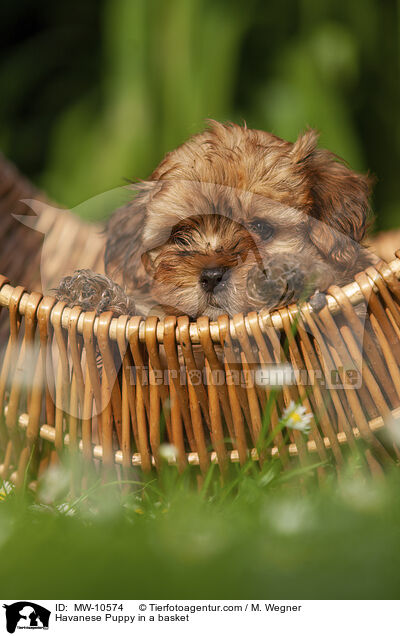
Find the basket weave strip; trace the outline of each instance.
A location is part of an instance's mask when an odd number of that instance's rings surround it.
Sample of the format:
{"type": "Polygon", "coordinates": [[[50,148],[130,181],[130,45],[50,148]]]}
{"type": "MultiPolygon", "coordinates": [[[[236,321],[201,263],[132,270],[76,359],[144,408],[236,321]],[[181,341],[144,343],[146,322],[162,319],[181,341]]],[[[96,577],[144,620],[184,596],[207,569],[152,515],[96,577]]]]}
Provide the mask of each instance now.
{"type": "MultiPolygon", "coordinates": [[[[379,263],[379,270],[385,265],[384,275],[376,268],[368,268],[369,275],[366,274],[366,284],[359,285],[359,281],[365,281],[358,276],[358,280],[343,287],[343,292],[353,306],[358,306],[364,299],[368,302],[372,290],[376,294],[380,290],[374,279],[375,275],[380,277],[392,304],[391,313],[391,327],[400,343],[399,315],[399,298],[400,294],[398,290],[400,275],[400,259],[396,258],[389,263],[379,263]]],[[[261,330],[265,335],[274,329],[279,332],[283,329],[282,315],[278,310],[271,313],[262,310],[256,315],[261,330]]],[[[326,298],[328,311],[333,315],[341,313],[343,308],[330,290],[326,298]]],[[[10,284],[4,284],[0,289],[0,306],[7,306],[14,289],[10,284]]],[[[208,329],[212,342],[221,343],[221,332],[219,322],[209,322],[208,329]]],[[[198,322],[191,322],[188,327],[190,339],[193,345],[200,344],[200,331],[198,322]]],[[[159,343],[164,343],[165,321],[159,321],[156,328],[156,336],[159,343]]],[[[138,338],[141,343],[146,341],[145,321],[139,317],[139,327],[138,338]]],[[[109,336],[111,340],[117,341],[117,319],[113,318],[110,323],[109,336]]],[[[29,295],[26,291],[22,296],[19,306],[19,312],[24,316],[29,295]]],[[[67,307],[63,310],[61,326],[67,329],[71,309],[67,307]]],[[[250,314],[243,318],[245,328],[249,336],[253,336],[254,329],[250,326],[250,314]]],[[[229,329],[231,336],[234,340],[238,340],[235,323],[232,319],[229,323],[229,329]]],[[[84,314],[82,313],[78,320],[77,328],[79,333],[83,333],[84,314]]],[[[290,306],[291,315],[297,315],[297,306],[290,306]]],[[[98,316],[94,322],[94,333],[97,334],[98,316]]],[[[176,341],[180,343],[179,330],[176,326],[176,341]]],[[[307,307],[312,310],[308,303],[303,303],[302,312],[307,307]]]]}

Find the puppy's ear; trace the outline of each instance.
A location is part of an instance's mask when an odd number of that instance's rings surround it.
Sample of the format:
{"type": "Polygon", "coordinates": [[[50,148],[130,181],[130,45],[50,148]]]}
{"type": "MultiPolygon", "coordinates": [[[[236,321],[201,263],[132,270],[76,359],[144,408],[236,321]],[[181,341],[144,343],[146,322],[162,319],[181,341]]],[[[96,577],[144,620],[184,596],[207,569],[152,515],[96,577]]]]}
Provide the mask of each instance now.
{"type": "Polygon", "coordinates": [[[106,231],[107,235],[105,254],[105,267],[108,275],[121,275],[124,283],[128,286],[134,282],[136,286],[145,282],[146,272],[142,262],[143,243],[142,238],[147,207],[153,196],[158,184],[148,183],[139,184],[137,194],[130,203],[115,211],[108,223],[106,231]]]}
{"type": "Polygon", "coordinates": [[[369,197],[372,180],[368,177],[357,173],[349,169],[340,158],[326,150],[316,148],[318,136],[315,131],[309,130],[294,143],[292,149],[292,155],[297,167],[303,170],[310,189],[310,208],[309,213],[312,218],[310,224],[310,238],[320,252],[333,261],[348,266],[353,264],[359,253],[358,245],[364,237],[370,212],[369,203],[369,197]]]}
{"type": "Polygon", "coordinates": [[[141,255],[141,261],[145,269],[145,270],[149,276],[153,277],[155,271],[155,267],[154,263],[155,259],[158,254],[158,250],[147,250],[149,251],[145,252],[141,255]]]}

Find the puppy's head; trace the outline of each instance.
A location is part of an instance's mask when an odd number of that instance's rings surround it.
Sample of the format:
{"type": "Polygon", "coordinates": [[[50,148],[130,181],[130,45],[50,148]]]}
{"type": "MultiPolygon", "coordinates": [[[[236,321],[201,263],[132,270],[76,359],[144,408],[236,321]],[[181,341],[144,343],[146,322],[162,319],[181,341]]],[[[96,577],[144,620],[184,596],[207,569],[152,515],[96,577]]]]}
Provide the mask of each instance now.
{"type": "Polygon", "coordinates": [[[334,280],[343,282],[357,270],[360,243],[365,233],[368,210],[369,183],[367,178],[353,172],[332,154],[316,147],[317,134],[309,130],[294,143],[287,142],[270,134],[233,125],[228,126],[212,122],[209,129],[193,138],[166,156],[130,206],[117,213],[110,224],[106,261],[108,270],[118,266],[122,271],[125,284],[131,289],[147,276],[153,297],[170,313],[183,313],[192,316],[207,315],[214,320],[221,313],[233,314],[266,305],[271,309],[296,299],[292,289],[267,295],[268,301],[262,302],[249,292],[248,275],[254,268],[273,273],[266,265],[285,255],[303,271],[312,272],[318,287],[323,290],[334,280]]]}

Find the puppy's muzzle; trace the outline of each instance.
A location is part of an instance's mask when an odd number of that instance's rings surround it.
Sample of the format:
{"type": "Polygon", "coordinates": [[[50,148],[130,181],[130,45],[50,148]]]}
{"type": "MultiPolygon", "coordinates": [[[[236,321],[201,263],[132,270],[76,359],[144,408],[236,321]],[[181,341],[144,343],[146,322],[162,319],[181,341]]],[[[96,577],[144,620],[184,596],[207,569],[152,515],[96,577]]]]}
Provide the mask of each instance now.
{"type": "Polygon", "coordinates": [[[207,268],[202,270],[200,277],[200,283],[202,287],[206,292],[210,293],[222,290],[225,286],[227,281],[228,275],[228,267],[215,267],[213,268],[207,268]]]}

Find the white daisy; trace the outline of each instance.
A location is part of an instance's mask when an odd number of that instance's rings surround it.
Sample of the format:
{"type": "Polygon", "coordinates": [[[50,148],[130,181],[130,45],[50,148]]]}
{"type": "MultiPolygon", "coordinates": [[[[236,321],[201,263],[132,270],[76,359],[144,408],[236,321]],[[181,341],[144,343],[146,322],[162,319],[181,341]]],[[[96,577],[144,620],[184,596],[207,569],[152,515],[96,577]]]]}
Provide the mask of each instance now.
{"type": "Polygon", "coordinates": [[[63,503],[58,505],[57,504],[56,508],[60,513],[66,516],[73,516],[76,514],[76,510],[67,503],[63,503]]]}
{"type": "Polygon", "coordinates": [[[307,413],[306,409],[302,404],[297,404],[292,400],[288,406],[284,411],[282,418],[284,425],[288,427],[302,432],[308,434],[311,430],[311,424],[310,424],[313,419],[313,415],[311,413],[307,413]]]}
{"type": "Polygon", "coordinates": [[[5,499],[7,495],[9,495],[12,491],[14,489],[14,485],[10,482],[6,481],[0,481],[0,500],[5,499]]]}
{"type": "Polygon", "coordinates": [[[160,445],[159,450],[160,457],[167,461],[171,463],[176,462],[178,455],[178,449],[172,444],[165,443],[160,445]]]}
{"type": "Polygon", "coordinates": [[[59,464],[58,466],[54,466],[47,469],[40,479],[38,493],[38,500],[42,503],[48,505],[52,504],[63,495],[69,486],[71,476],[68,470],[59,464]]]}

